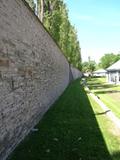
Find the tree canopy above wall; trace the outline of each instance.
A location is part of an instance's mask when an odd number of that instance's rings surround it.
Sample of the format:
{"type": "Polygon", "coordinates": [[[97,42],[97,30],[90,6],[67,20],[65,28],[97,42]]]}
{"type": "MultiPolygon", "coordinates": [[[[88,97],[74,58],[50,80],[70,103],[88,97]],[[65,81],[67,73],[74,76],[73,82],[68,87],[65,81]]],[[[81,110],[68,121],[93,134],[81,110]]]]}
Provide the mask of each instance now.
{"type": "MultiPolygon", "coordinates": [[[[63,53],[69,62],[71,64],[75,67],[81,70],[81,51],[79,42],[77,37],[77,33],[75,27],[71,25],[71,24],[68,17],[68,11],[66,6],[63,0],[37,0],[37,15],[50,34],[51,34],[53,38],[57,43],[60,47],[63,53]]],[[[29,4],[32,9],[35,10],[34,8],[35,6],[34,0],[26,0],[29,4]]]]}

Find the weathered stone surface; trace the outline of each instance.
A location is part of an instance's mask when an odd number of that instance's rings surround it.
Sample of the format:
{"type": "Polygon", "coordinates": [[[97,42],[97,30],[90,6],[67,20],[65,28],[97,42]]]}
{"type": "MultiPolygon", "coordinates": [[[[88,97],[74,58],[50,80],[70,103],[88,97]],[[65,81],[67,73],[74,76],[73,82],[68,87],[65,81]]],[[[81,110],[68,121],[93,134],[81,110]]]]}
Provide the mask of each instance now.
{"type": "Polygon", "coordinates": [[[82,77],[82,72],[81,72],[77,69],[71,66],[70,69],[71,75],[73,79],[76,79],[82,77]]]}
{"type": "MultiPolygon", "coordinates": [[[[61,94],[67,86],[69,82],[69,65],[65,58],[56,44],[51,37],[46,31],[37,18],[29,8],[23,0],[0,0],[0,160],[5,159],[8,155],[38,121],[51,105],[61,94]]],[[[73,74],[73,70],[71,73],[73,74]]]]}
{"type": "Polygon", "coordinates": [[[4,159],[9,153],[18,143],[30,130],[34,126],[49,107],[60,95],[69,83],[69,67],[68,63],[58,47],[50,36],[43,27],[35,16],[25,4],[22,0],[1,0],[0,3],[0,160],[4,159]]]}

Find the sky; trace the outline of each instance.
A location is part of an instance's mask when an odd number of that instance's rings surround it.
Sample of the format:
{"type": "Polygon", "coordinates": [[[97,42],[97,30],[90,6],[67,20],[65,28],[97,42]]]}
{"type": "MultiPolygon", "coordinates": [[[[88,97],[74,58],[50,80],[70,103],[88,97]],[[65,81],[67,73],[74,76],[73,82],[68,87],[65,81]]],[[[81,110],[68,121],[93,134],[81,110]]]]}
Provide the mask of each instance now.
{"type": "Polygon", "coordinates": [[[84,61],[88,61],[88,57],[90,56],[91,60],[95,60],[98,64],[100,58],[106,53],[111,53],[111,52],[116,54],[120,53],[120,0],[64,0],[67,6],[67,8],[69,12],[69,19],[72,25],[74,25],[76,29],[78,34],[78,38],[80,42],[81,52],[83,62],[84,61]]]}

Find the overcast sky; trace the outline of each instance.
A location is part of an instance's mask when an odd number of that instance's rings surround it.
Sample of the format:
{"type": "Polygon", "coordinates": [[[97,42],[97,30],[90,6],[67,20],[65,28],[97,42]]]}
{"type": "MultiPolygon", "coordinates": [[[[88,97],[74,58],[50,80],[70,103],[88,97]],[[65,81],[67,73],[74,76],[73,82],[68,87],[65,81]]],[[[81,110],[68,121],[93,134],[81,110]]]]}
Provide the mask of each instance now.
{"type": "Polygon", "coordinates": [[[71,22],[75,27],[77,29],[79,41],[80,41],[81,47],[82,57],[83,61],[84,61],[88,60],[88,56],[90,56],[92,60],[94,60],[98,62],[99,58],[105,54],[103,53],[108,53],[113,52],[117,54],[120,50],[120,0],[63,0],[66,4],[69,11],[69,18],[71,22]]]}

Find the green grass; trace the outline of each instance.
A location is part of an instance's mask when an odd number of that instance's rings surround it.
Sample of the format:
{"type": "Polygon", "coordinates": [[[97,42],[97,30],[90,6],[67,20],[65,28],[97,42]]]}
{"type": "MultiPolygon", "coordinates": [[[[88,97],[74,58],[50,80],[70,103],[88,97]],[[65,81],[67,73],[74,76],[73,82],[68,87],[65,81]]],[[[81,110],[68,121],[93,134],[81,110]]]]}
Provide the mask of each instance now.
{"type": "Polygon", "coordinates": [[[39,132],[30,133],[19,146],[18,146],[10,157],[10,160],[120,160],[120,154],[119,150],[120,139],[110,131],[108,131],[109,125],[111,126],[111,122],[104,116],[96,116],[96,112],[100,112],[99,107],[90,97],[88,98],[84,89],[80,84],[79,79],[70,84],[64,93],[59,99],[45,115],[38,125],[35,127],[39,129],[39,132]]]}
{"type": "Polygon", "coordinates": [[[107,84],[105,78],[90,78],[92,79],[88,79],[88,86],[90,89],[91,90],[97,95],[98,95],[103,102],[113,111],[118,118],[120,118],[120,85],[111,84],[107,84]]]}
{"type": "Polygon", "coordinates": [[[118,129],[112,121],[108,119],[109,118],[105,115],[107,114],[99,114],[104,112],[103,111],[97,103],[89,96],[89,99],[92,107],[96,116],[97,121],[100,128],[101,132],[103,136],[109,152],[113,160],[120,160],[120,129],[118,129]]]}

